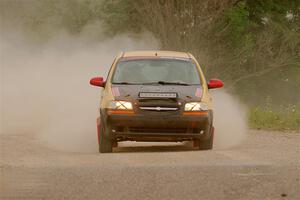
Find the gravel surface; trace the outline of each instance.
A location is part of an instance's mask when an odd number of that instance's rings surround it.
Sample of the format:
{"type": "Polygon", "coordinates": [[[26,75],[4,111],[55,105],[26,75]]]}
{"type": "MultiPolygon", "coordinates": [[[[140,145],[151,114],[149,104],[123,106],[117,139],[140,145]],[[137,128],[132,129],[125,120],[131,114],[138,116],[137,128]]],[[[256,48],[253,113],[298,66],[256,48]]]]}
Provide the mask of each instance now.
{"type": "Polygon", "coordinates": [[[238,146],[225,150],[195,151],[188,145],[184,145],[159,143],[155,145],[148,144],[125,143],[111,154],[87,153],[71,153],[54,150],[48,147],[32,135],[0,135],[1,154],[0,161],[1,176],[0,181],[0,199],[123,199],[217,199],[269,200],[284,199],[300,199],[300,133],[292,133],[255,131],[250,131],[246,140],[238,146]]]}

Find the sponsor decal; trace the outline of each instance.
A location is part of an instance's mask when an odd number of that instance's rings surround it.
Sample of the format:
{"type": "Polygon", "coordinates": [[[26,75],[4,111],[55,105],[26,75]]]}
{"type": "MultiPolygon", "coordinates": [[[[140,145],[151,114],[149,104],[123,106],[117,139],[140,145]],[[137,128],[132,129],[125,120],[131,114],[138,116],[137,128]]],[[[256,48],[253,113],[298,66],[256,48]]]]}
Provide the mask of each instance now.
{"type": "Polygon", "coordinates": [[[119,96],[120,96],[120,93],[118,87],[113,87],[111,88],[113,96],[116,96],[114,97],[119,96]]]}
{"type": "Polygon", "coordinates": [[[154,92],[156,93],[148,92],[140,92],[139,95],[139,97],[144,98],[177,98],[177,93],[166,93],[154,92]]]}
{"type": "Polygon", "coordinates": [[[202,97],[202,89],[201,88],[197,88],[195,94],[196,97],[202,97]]]}
{"type": "Polygon", "coordinates": [[[187,58],[176,57],[166,56],[160,56],[160,58],[165,59],[172,59],[170,60],[174,59],[179,60],[188,61],[191,59],[187,58]]]}

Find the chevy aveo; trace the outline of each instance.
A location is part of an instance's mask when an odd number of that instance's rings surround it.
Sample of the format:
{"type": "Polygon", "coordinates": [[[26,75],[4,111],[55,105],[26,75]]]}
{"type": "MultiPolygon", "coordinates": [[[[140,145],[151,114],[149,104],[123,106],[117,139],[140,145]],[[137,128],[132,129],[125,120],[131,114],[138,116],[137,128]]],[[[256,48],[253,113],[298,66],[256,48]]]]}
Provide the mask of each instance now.
{"type": "Polygon", "coordinates": [[[100,108],[100,115],[97,121],[99,152],[103,153],[110,152],[122,141],[149,141],[153,142],[168,141],[172,142],[193,141],[194,146],[201,150],[212,149],[214,136],[212,98],[209,93],[209,89],[223,87],[222,81],[216,79],[212,79],[207,83],[200,66],[196,60],[190,53],[163,51],[137,51],[135,52],[124,52],[117,56],[111,67],[106,80],[101,77],[95,77],[90,80],[90,84],[96,86],[103,87],[100,108]]]}

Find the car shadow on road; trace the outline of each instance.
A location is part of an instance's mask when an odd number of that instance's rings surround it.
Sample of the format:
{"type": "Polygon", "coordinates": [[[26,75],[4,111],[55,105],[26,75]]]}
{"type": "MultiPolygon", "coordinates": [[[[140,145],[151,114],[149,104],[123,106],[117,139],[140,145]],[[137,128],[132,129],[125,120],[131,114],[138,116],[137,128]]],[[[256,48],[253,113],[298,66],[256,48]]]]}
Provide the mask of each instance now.
{"type": "Polygon", "coordinates": [[[195,150],[191,143],[187,142],[181,143],[152,143],[144,142],[146,143],[140,142],[141,143],[131,142],[127,142],[123,144],[120,144],[116,149],[115,147],[113,151],[118,153],[139,152],[168,152],[187,151],[191,151],[195,150]]]}

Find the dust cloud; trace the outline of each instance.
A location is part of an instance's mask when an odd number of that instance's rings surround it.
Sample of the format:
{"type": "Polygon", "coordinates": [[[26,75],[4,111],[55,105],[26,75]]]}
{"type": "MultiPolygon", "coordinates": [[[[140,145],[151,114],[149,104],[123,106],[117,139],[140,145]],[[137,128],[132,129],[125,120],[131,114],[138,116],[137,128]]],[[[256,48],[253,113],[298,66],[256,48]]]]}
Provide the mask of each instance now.
{"type": "Polygon", "coordinates": [[[88,33],[84,32],[77,36],[71,35],[63,31],[57,33],[55,37],[46,43],[40,44],[33,44],[26,36],[22,35],[22,31],[1,32],[1,134],[33,134],[51,147],[59,150],[75,152],[97,152],[96,119],[98,115],[99,97],[100,99],[101,89],[89,86],[89,78],[101,75],[105,77],[114,58],[119,52],[127,50],[137,50],[154,49],[158,48],[156,40],[150,34],[144,34],[138,38],[134,38],[127,36],[120,36],[95,43],[88,33]]]}
{"type": "Polygon", "coordinates": [[[214,106],[214,124],[215,128],[214,141],[214,149],[224,149],[229,148],[235,146],[239,144],[246,138],[248,130],[247,121],[246,111],[246,107],[241,104],[236,98],[228,93],[223,89],[218,90],[212,90],[212,94],[214,106]]]}
{"type": "MultiPolygon", "coordinates": [[[[97,152],[96,119],[98,115],[99,98],[102,89],[91,87],[88,83],[90,78],[98,75],[106,76],[113,59],[120,51],[129,50],[146,50],[159,48],[155,39],[149,34],[142,35],[138,38],[133,38],[125,35],[99,41],[95,43],[94,39],[90,37],[91,26],[88,30],[77,36],[69,34],[63,31],[58,31],[55,37],[45,43],[40,44],[34,43],[22,34],[20,30],[5,32],[1,32],[1,102],[1,129],[0,134],[32,134],[52,148],[59,150],[73,152],[97,152]]],[[[245,135],[246,129],[245,117],[237,102],[229,94],[214,92],[215,100],[215,118],[216,122],[215,147],[220,148],[226,148],[238,144],[245,135]]]]}

